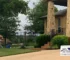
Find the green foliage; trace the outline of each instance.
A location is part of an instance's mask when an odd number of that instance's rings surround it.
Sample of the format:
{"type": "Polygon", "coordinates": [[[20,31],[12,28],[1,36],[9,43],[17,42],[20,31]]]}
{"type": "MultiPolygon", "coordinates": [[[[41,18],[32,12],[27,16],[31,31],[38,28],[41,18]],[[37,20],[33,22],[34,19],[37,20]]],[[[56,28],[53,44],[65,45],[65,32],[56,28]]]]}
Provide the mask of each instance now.
{"type": "Polygon", "coordinates": [[[18,13],[22,13],[26,14],[26,11],[28,7],[26,2],[23,0],[0,0],[0,35],[1,33],[4,37],[5,38],[13,38],[13,35],[14,37],[16,33],[14,32],[17,30],[18,30],[19,23],[20,21],[18,19],[18,13]]]}
{"type": "Polygon", "coordinates": [[[68,45],[69,44],[68,41],[68,37],[64,35],[58,35],[54,37],[53,37],[51,41],[52,46],[57,46],[59,49],[61,45],[68,45]]]}
{"type": "Polygon", "coordinates": [[[34,46],[35,45],[35,41],[33,40],[35,40],[35,36],[33,34],[29,34],[26,38],[26,46],[34,46]]]}
{"type": "Polygon", "coordinates": [[[48,43],[50,40],[50,35],[47,35],[43,34],[41,35],[37,37],[36,36],[36,41],[37,47],[39,47],[43,46],[43,45],[48,43]]]}
{"type": "MultiPolygon", "coordinates": [[[[25,27],[26,29],[31,31],[32,30],[36,33],[43,33],[44,31],[44,20],[42,20],[39,18],[45,15],[47,15],[47,9],[48,5],[47,7],[47,2],[43,1],[45,0],[39,0],[41,1],[37,4],[36,4],[34,8],[28,12],[28,17],[31,24],[31,26],[27,26],[25,27]]],[[[57,11],[57,8],[55,8],[55,11],[57,11]]]]}
{"type": "Polygon", "coordinates": [[[27,3],[23,0],[0,0],[0,16],[10,16],[8,17],[13,16],[17,16],[19,12],[20,13],[26,13],[27,5],[27,3]]]}
{"type": "Polygon", "coordinates": [[[4,36],[4,38],[6,37],[6,38],[11,38],[12,36],[15,36],[15,32],[18,29],[17,27],[19,23],[19,20],[13,17],[10,17],[10,18],[5,18],[4,16],[2,20],[2,17],[0,18],[0,34],[2,34],[4,36]],[[3,19],[4,19],[4,20],[3,19]],[[18,24],[17,23],[18,23],[18,24]]]}
{"type": "Polygon", "coordinates": [[[29,39],[26,41],[26,45],[29,46],[35,46],[35,42],[34,39],[29,39]]]}

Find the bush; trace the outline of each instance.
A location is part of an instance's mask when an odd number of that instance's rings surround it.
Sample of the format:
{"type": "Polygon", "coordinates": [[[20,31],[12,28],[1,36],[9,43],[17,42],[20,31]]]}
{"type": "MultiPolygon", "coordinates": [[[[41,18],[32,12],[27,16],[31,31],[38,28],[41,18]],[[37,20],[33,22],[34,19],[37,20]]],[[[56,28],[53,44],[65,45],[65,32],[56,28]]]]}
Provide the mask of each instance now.
{"type": "Polygon", "coordinates": [[[36,37],[36,45],[37,43],[36,47],[40,47],[44,45],[45,44],[47,44],[50,40],[50,35],[47,35],[43,34],[41,35],[36,37]]]}
{"type": "Polygon", "coordinates": [[[70,46],[70,37],[68,37],[68,40],[70,46]]]}
{"type": "Polygon", "coordinates": [[[68,41],[68,37],[64,35],[58,35],[54,37],[53,37],[51,41],[51,45],[53,46],[57,46],[59,49],[61,45],[68,45],[69,44],[68,41]]]}

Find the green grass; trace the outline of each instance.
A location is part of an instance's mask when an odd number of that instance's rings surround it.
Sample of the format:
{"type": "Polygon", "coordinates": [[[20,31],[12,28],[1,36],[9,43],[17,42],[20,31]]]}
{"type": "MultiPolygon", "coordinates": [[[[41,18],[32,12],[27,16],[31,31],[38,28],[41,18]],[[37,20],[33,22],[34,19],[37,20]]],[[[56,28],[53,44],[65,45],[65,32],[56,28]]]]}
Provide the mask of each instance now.
{"type": "Polygon", "coordinates": [[[24,49],[12,48],[11,49],[1,48],[0,51],[0,57],[5,56],[14,55],[27,53],[34,52],[38,51],[36,50],[28,49],[24,49]]]}

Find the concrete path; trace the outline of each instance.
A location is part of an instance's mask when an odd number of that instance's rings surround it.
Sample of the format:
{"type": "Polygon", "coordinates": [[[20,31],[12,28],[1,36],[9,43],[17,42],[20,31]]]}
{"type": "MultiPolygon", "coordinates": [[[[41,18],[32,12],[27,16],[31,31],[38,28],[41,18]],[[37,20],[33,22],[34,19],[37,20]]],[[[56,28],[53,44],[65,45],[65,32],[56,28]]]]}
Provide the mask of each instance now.
{"type": "Polygon", "coordinates": [[[65,55],[65,57],[61,57],[60,55],[60,51],[58,50],[45,50],[37,52],[36,52],[24,54],[16,55],[4,57],[0,57],[0,60],[70,60],[70,57],[66,57],[65,55]]]}

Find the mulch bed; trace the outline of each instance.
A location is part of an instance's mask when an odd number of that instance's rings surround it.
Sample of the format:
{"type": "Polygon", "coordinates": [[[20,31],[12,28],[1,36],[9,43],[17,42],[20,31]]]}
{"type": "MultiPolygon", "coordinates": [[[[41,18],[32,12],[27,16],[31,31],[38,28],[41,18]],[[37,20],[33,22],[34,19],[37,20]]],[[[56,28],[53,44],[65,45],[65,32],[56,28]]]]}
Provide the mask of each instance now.
{"type": "Polygon", "coordinates": [[[40,48],[33,48],[33,50],[60,50],[57,48],[48,48],[44,49],[40,48]]]}

